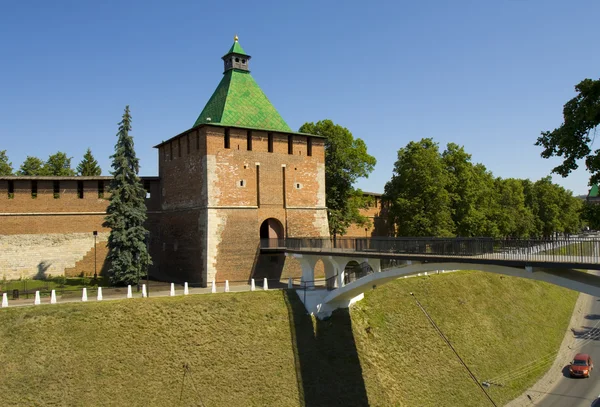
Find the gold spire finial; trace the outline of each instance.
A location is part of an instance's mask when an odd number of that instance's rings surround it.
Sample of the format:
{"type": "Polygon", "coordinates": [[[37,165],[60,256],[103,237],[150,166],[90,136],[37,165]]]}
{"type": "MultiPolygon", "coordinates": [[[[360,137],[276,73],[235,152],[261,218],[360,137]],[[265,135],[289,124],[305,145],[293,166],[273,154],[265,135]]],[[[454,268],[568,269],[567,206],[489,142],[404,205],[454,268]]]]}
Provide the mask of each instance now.
{"type": "Polygon", "coordinates": [[[238,37],[236,34],[234,37],[234,41],[237,42],[238,42],[238,37]]]}

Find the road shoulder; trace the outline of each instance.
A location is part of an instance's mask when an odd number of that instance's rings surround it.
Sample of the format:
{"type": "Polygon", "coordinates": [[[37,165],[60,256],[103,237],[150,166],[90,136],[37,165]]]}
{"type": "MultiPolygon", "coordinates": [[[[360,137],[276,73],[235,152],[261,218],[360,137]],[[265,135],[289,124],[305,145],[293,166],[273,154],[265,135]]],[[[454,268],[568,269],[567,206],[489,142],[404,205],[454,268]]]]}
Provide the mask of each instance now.
{"type": "Polygon", "coordinates": [[[556,383],[562,376],[562,371],[565,365],[569,364],[576,346],[576,338],[572,331],[579,329],[584,323],[585,317],[590,309],[595,297],[585,294],[580,294],[576,302],[572,316],[556,358],[552,366],[541,379],[520,396],[505,405],[507,407],[523,407],[535,405],[547,393],[554,387],[556,383]]]}

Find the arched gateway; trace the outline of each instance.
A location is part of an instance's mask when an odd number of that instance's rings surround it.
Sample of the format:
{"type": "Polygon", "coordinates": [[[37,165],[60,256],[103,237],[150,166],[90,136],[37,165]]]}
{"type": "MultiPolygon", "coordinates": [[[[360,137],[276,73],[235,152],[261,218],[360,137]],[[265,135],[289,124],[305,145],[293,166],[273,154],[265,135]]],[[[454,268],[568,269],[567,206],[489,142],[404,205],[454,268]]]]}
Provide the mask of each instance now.
{"type": "Polygon", "coordinates": [[[269,218],[264,220],[260,227],[260,237],[261,241],[267,240],[268,247],[283,247],[284,230],[282,225],[280,221],[274,218],[269,218]]]}

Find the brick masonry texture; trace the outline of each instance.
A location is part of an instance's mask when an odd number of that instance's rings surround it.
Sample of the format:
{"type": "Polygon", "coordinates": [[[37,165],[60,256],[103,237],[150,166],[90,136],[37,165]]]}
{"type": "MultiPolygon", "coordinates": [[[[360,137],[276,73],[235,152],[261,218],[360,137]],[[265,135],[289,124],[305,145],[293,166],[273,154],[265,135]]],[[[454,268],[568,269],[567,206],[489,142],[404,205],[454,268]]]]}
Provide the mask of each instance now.
{"type": "MultiPolygon", "coordinates": [[[[209,125],[203,125],[181,134],[158,146],[159,176],[142,179],[149,194],[146,201],[148,212],[149,248],[154,263],[150,269],[151,275],[159,279],[205,286],[213,280],[247,281],[251,278],[277,278],[300,277],[301,271],[298,260],[280,255],[260,255],[261,225],[266,222],[280,226],[281,237],[328,236],[325,190],[324,144],[322,139],[311,138],[311,156],[309,152],[307,136],[209,125]],[[225,145],[226,133],[229,138],[229,149],[225,145]]],[[[13,194],[9,194],[9,180],[0,179],[0,235],[34,235],[51,245],[53,236],[80,234],[89,240],[94,229],[107,236],[109,231],[102,227],[107,205],[109,181],[103,179],[105,193],[100,197],[98,180],[79,181],[75,177],[65,180],[61,178],[59,196],[55,196],[55,182],[51,179],[37,179],[37,195],[32,196],[32,180],[12,180],[13,194]]],[[[59,270],[53,270],[56,274],[89,275],[92,269],[93,242],[78,252],[78,257],[59,270]]],[[[105,243],[99,242],[96,248],[96,267],[103,272],[107,271],[105,243]]],[[[364,228],[351,228],[348,235],[363,236],[364,228]]],[[[374,220],[380,211],[377,207],[368,209],[374,220]]],[[[29,266],[29,277],[38,272],[29,266]]],[[[13,266],[0,266],[3,273],[13,266]]],[[[322,265],[317,265],[317,275],[323,269],[322,265]]]]}
{"type": "MultiPolygon", "coordinates": [[[[89,252],[93,247],[93,231],[98,231],[96,259],[98,270],[107,271],[105,261],[107,249],[101,247],[106,241],[110,231],[102,226],[106,212],[109,182],[108,177],[97,177],[101,180],[90,180],[78,181],[76,176],[69,180],[61,179],[58,183],[58,194],[54,193],[55,181],[47,178],[27,179],[0,179],[0,238],[3,249],[0,255],[0,274],[12,278],[25,278],[41,277],[40,270],[46,269],[46,274],[56,275],[69,274],[67,275],[93,274],[93,268],[89,264],[89,252]],[[99,182],[103,182],[104,193],[99,197],[99,182]],[[68,241],[72,241],[73,247],[59,245],[68,241]],[[9,182],[13,183],[13,193],[9,195],[9,182]],[[32,187],[37,183],[37,193],[32,195],[32,187]],[[83,189],[77,188],[80,182],[83,189]]],[[[155,199],[146,199],[147,208],[155,208],[159,206],[154,201],[158,200],[158,181],[155,176],[144,180],[155,199]]]]}

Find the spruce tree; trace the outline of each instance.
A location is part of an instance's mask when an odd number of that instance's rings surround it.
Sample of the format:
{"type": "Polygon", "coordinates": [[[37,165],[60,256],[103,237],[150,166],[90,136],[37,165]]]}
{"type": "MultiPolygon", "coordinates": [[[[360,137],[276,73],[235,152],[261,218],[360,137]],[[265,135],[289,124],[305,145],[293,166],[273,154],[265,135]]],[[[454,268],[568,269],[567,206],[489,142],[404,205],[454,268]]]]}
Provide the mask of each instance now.
{"type": "Polygon", "coordinates": [[[88,148],[82,160],[78,165],[76,169],[78,175],[83,176],[100,176],[102,171],[101,170],[96,159],[93,156],[90,148],[88,148]]]}
{"type": "Polygon", "coordinates": [[[138,176],[139,168],[139,161],[135,155],[133,138],[128,134],[131,130],[131,117],[128,105],[126,107],[121,122],[119,123],[118,140],[115,146],[115,153],[111,157],[113,170],[110,174],[114,177],[110,185],[110,196],[104,226],[111,229],[108,241],[109,254],[107,258],[110,263],[109,271],[111,282],[118,285],[133,284],[146,275],[147,267],[151,262],[145,240],[147,233],[143,223],[146,219],[145,192],[138,176]]]}

